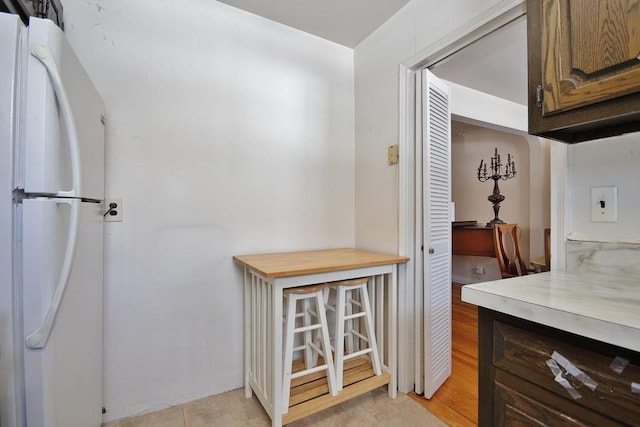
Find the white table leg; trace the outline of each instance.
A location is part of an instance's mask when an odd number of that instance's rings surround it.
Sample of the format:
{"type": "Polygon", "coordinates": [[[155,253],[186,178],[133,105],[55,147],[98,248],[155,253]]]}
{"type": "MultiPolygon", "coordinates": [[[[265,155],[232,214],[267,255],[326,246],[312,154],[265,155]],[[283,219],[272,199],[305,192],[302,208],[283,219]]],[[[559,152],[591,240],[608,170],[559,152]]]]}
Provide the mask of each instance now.
{"type": "Polygon", "coordinates": [[[271,318],[273,336],[272,349],[272,370],[270,374],[272,378],[271,384],[273,385],[271,392],[271,398],[273,406],[272,427],[282,427],[283,397],[282,382],[283,368],[283,330],[282,326],[283,312],[283,292],[282,285],[278,284],[277,278],[272,285],[272,292],[273,296],[272,303],[272,320],[271,318]]]}
{"type": "Polygon", "coordinates": [[[244,343],[244,389],[246,398],[252,398],[252,392],[249,379],[250,379],[250,373],[251,359],[250,361],[251,349],[250,324],[251,318],[250,310],[251,304],[250,274],[246,267],[244,270],[244,343]]]}
{"type": "Polygon", "coordinates": [[[397,305],[397,265],[393,265],[390,275],[389,310],[389,329],[388,333],[389,341],[389,366],[391,377],[388,389],[388,393],[391,398],[397,398],[397,375],[398,371],[397,364],[397,356],[398,352],[397,345],[398,344],[397,327],[398,312],[397,305]]]}

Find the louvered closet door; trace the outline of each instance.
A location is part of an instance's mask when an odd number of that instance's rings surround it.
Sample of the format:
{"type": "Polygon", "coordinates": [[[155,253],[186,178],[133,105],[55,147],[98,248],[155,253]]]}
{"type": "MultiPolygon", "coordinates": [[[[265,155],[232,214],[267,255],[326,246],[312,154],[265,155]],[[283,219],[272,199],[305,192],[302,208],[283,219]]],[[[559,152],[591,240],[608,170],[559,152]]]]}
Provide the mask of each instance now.
{"type": "Polygon", "coordinates": [[[422,80],[423,132],[422,138],[423,150],[423,180],[424,286],[423,290],[424,302],[424,396],[429,399],[451,374],[451,232],[450,209],[451,192],[450,155],[450,124],[449,87],[427,70],[423,70],[422,80]]]}

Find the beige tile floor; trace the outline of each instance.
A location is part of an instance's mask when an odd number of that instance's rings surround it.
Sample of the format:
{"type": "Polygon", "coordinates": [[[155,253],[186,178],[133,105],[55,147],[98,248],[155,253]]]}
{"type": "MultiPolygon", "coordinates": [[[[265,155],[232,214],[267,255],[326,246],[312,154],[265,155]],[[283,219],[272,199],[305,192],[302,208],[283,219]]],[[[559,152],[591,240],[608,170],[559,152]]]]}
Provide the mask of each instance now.
{"type": "MultiPolygon", "coordinates": [[[[267,427],[271,425],[271,421],[255,396],[250,399],[245,399],[243,389],[239,389],[141,416],[107,423],[102,427],[198,427],[213,426],[236,427],[244,426],[267,427]]],[[[389,398],[384,387],[383,387],[299,421],[289,424],[288,427],[315,426],[337,427],[335,426],[354,427],[380,426],[389,427],[442,427],[447,425],[403,393],[399,393],[396,399],[389,398]]]]}

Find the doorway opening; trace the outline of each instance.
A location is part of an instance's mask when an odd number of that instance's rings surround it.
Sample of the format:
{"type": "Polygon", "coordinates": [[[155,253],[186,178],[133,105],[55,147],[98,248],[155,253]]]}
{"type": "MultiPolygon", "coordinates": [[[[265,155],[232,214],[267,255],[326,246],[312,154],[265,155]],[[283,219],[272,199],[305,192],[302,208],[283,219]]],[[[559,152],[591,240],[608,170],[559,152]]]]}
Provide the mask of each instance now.
{"type": "MultiPolygon", "coordinates": [[[[549,212],[548,191],[546,197],[546,208],[534,198],[534,187],[548,185],[549,170],[547,151],[546,142],[527,134],[527,122],[526,101],[521,104],[483,93],[452,82],[452,121],[474,126],[472,133],[484,133],[488,134],[488,130],[500,132],[519,137],[518,148],[528,152],[529,179],[528,204],[527,209],[530,225],[536,221],[540,222],[538,229],[542,230],[549,212]],[[535,176],[547,176],[546,184],[541,179],[531,179],[535,176]],[[465,93],[470,96],[469,101],[460,102],[465,93]],[[477,111],[471,114],[467,110],[473,105],[477,111]],[[505,108],[512,108],[516,113],[505,112],[505,108]],[[540,213],[546,209],[546,216],[540,213]]],[[[401,139],[405,144],[400,146],[401,154],[409,163],[406,170],[400,172],[401,223],[400,230],[400,247],[403,254],[411,256],[413,261],[408,267],[404,281],[408,288],[400,303],[406,305],[400,310],[410,316],[416,317],[416,311],[410,309],[417,287],[422,285],[422,255],[420,242],[417,238],[421,231],[416,229],[416,217],[420,215],[414,195],[419,192],[416,177],[416,167],[415,144],[419,139],[414,136],[420,134],[420,114],[413,114],[415,110],[414,106],[420,104],[416,98],[418,93],[416,79],[422,67],[407,67],[401,77],[401,85],[407,89],[402,99],[401,117],[408,117],[401,130],[401,139]]],[[[409,391],[414,388],[420,389],[421,361],[419,353],[410,351],[422,340],[419,330],[420,320],[414,320],[414,332],[400,331],[400,348],[406,349],[404,355],[401,355],[400,380],[400,391],[409,391]]],[[[484,199],[485,206],[482,211],[490,215],[491,209],[489,203],[484,199]]],[[[431,68],[428,58],[420,65],[431,68]]],[[[453,160],[453,174],[456,174],[457,161],[453,160]]],[[[491,188],[482,191],[483,197],[490,193],[491,188]]],[[[503,22],[492,29],[503,27],[507,23],[503,22]]],[[[543,241],[541,232],[540,246],[542,249],[543,241]]],[[[526,42],[521,48],[526,53],[526,42]]],[[[523,71],[522,79],[526,79],[526,72],[523,71]]],[[[448,80],[446,75],[442,75],[443,80],[448,80]]],[[[537,250],[529,249],[534,255],[537,250]]],[[[479,156],[472,161],[479,162],[479,156]]],[[[530,242],[538,242],[536,237],[530,242]]],[[[439,73],[436,66],[434,74],[439,73]]],[[[489,152],[482,157],[491,156],[489,152]]],[[[526,95],[526,83],[523,90],[526,95]]],[[[407,317],[407,324],[412,321],[407,317]]]]}

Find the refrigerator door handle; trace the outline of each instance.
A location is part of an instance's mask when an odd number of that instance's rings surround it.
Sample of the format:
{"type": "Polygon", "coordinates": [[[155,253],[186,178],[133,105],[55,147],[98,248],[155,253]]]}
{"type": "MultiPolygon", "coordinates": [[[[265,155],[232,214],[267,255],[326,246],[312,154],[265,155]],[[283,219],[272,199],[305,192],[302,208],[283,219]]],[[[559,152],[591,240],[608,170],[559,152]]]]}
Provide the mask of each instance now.
{"type": "Polygon", "coordinates": [[[31,48],[31,54],[41,62],[46,68],[59,104],[64,124],[67,130],[69,151],[71,160],[72,184],[72,189],[68,191],[58,191],[57,197],[80,197],[82,193],[80,180],[81,174],[81,166],[80,159],[79,144],[75,122],[70,104],[55,61],[51,51],[47,46],[37,45],[31,48]]]}
{"type": "Polygon", "coordinates": [[[57,202],[71,205],[70,222],[67,243],[61,270],[57,282],[51,301],[40,327],[25,338],[26,346],[31,349],[35,349],[44,348],[49,337],[64,294],[67,283],[68,283],[75,254],[79,225],[79,214],[81,201],[76,199],[71,199],[67,200],[61,200],[57,202]]]}

